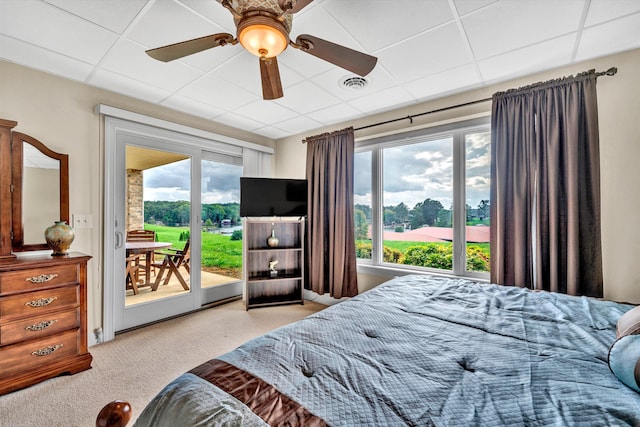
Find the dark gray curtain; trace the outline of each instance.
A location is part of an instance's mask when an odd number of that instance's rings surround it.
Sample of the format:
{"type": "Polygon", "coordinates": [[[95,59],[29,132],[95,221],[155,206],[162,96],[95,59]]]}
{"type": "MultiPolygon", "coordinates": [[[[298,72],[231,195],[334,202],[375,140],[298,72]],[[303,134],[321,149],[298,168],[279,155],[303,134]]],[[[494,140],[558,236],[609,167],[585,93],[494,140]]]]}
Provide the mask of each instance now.
{"type": "Polygon", "coordinates": [[[307,240],[308,268],[308,282],[310,289],[319,294],[329,293],[334,298],[357,296],[357,280],[354,229],[353,195],[354,143],[354,134],[353,127],[327,134],[306,138],[307,148],[306,174],[309,186],[308,205],[308,236],[307,240]]]}
{"type": "Polygon", "coordinates": [[[494,94],[492,110],[491,225],[491,282],[571,294],[601,297],[603,292],[601,242],[599,137],[596,86],[597,75],[593,70],[579,75],[494,94]]]}

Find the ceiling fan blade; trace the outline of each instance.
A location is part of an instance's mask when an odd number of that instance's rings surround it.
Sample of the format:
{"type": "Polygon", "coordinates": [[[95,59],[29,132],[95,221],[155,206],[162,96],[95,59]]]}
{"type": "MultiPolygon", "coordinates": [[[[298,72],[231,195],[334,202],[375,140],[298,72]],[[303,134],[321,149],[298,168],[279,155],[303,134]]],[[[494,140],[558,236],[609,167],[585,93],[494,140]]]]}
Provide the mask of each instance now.
{"type": "Polygon", "coordinates": [[[270,58],[260,58],[260,69],[263,95],[263,99],[267,100],[271,100],[279,98],[283,96],[283,93],[278,65],[276,57],[270,58]]]}
{"type": "Polygon", "coordinates": [[[279,4],[282,10],[286,10],[290,13],[296,13],[298,12],[312,2],[314,0],[280,0],[279,4]]]}
{"type": "Polygon", "coordinates": [[[373,70],[377,62],[377,58],[367,54],[339,45],[311,35],[303,34],[296,37],[296,43],[291,45],[312,55],[364,77],[373,70]]]}
{"type": "Polygon", "coordinates": [[[211,35],[202,37],[169,45],[145,51],[148,55],[157,60],[167,62],[177,59],[202,51],[219,46],[223,46],[229,44],[235,44],[238,42],[233,35],[226,33],[218,33],[211,35]]]}

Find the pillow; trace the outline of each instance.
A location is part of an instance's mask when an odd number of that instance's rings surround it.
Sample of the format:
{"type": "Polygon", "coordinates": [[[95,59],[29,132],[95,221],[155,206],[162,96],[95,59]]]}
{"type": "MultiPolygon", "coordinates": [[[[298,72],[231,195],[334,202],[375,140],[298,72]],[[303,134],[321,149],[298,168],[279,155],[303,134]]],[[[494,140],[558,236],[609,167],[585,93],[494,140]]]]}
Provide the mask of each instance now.
{"type": "Polygon", "coordinates": [[[614,342],[610,348],[608,356],[608,363],[611,370],[616,377],[623,383],[634,390],[640,393],[640,335],[626,335],[619,338],[614,342]]]}
{"type": "Polygon", "coordinates": [[[618,379],[623,383],[634,390],[640,393],[640,306],[637,306],[621,316],[616,325],[616,341],[610,346],[608,357],[608,363],[611,370],[618,379]]]}
{"type": "Polygon", "coordinates": [[[636,334],[640,334],[640,306],[636,306],[636,307],[628,311],[623,315],[620,318],[617,323],[616,332],[617,338],[628,335],[636,334]]]}

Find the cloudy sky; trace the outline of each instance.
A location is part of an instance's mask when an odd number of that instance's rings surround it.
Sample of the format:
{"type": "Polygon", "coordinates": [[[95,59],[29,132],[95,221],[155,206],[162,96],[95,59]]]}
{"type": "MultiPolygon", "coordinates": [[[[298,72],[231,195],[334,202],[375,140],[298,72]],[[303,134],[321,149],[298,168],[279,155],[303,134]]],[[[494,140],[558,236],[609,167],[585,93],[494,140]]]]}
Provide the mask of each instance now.
{"type": "MultiPolygon", "coordinates": [[[[441,139],[383,149],[383,206],[396,206],[402,201],[411,209],[418,203],[428,198],[440,201],[446,209],[452,205],[453,191],[453,159],[452,138],[441,139]]],[[[480,200],[489,198],[490,133],[468,134],[466,141],[466,154],[467,204],[474,208],[479,204],[480,200]]],[[[371,152],[356,153],[354,190],[356,203],[371,205],[371,152]]]]}
{"type": "MultiPolygon", "coordinates": [[[[144,171],[144,201],[168,201],[189,200],[190,186],[190,175],[191,159],[181,161],[150,169],[144,171]]],[[[208,161],[202,161],[202,204],[239,202],[239,179],[242,174],[242,166],[232,165],[208,161]]]]}
{"type": "MultiPolygon", "coordinates": [[[[384,169],[383,174],[384,196],[383,206],[394,206],[403,201],[411,210],[417,203],[429,198],[440,201],[445,208],[451,207],[453,194],[452,189],[453,163],[452,139],[447,138],[414,144],[385,148],[383,154],[384,169]]],[[[189,200],[190,183],[189,177],[191,160],[187,159],[182,161],[144,171],[144,200],[159,200],[166,201],[189,200]]],[[[481,200],[489,198],[490,132],[467,135],[466,143],[466,157],[467,203],[475,209],[481,200]]],[[[239,202],[239,178],[242,173],[242,167],[209,161],[204,161],[202,165],[202,179],[203,203],[222,203],[239,202]]],[[[371,205],[371,152],[356,153],[355,164],[355,203],[371,205]]]]}

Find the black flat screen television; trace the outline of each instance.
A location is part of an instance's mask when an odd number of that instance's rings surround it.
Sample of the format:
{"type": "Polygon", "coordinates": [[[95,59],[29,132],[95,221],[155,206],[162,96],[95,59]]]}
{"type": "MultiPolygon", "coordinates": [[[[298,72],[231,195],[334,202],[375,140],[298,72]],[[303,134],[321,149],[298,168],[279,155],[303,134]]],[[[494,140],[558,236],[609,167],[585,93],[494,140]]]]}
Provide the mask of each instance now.
{"type": "Polygon", "coordinates": [[[288,179],[266,178],[240,177],[240,217],[288,216],[307,216],[307,180],[303,179],[288,179]]]}

